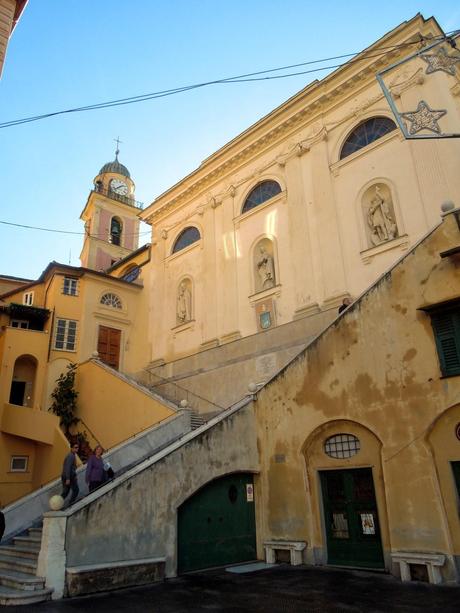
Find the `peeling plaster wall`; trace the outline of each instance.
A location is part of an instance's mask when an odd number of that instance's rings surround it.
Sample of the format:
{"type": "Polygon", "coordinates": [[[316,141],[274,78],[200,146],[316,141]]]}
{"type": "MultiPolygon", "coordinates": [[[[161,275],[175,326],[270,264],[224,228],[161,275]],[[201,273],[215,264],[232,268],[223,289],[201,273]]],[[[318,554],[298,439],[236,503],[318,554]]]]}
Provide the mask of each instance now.
{"type": "Polygon", "coordinates": [[[453,213],[445,217],[443,223],[390,272],[383,276],[367,294],[332,325],[260,392],[255,404],[262,466],[261,487],[264,508],[263,539],[287,538],[307,541],[309,561],[326,561],[326,550],[318,470],[325,469],[372,466],[384,548],[388,567],[390,551],[407,550],[444,553],[451,557],[443,572],[447,580],[455,576],[451,560],[460,554],[460,521],[454,499],[456,495],[449,461],[460,460],[460,442],[456,439],[453,426],[441,435],[436,431],[429,443],[428,438],[436,420],[442,423],[445,411],[450,408],[452,424],[460,422],[460,377],[442,378],[429,315],[417,308],[460,296],[460,256],[441,259],[438,253],[460,245],[460,232],[453,213]],[[355,433],[361,441],[361,451],[353,458],[342,460],[329,458],[323,451],[324,439],[340,432],[355,433]],[[436,444],[443,461],[435,462],[436,444]]]}
{"type": "Polygon", "coordinates": [[[252,405],[245,406],[222,421],[153,464],[148,461],[127,475],[125,479],[104,495],[100,496],[68,517],[66,539],[67,565],[72,566],[166,556],[166,576],[174,576],[176,572],[177,530],[177,508],[196,491],[210,481],[227,474],[240,471],[259,472],[258,452],[255,445],[256,433],[252,405]]]}

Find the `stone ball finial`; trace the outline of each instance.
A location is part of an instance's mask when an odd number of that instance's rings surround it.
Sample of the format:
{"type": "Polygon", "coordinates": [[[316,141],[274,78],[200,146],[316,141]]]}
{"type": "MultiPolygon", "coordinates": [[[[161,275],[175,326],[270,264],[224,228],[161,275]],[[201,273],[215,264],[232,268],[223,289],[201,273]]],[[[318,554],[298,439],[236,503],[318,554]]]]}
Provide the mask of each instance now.
{"type": "Polygon", "coordinates": [[[49,500],[49,508],[54,511],[58,511],[62,509],[64,505],[64,499],[59,495],[53,495],[49,500]]]}
{"type": "Polygon", "coordinates": [[[255,382],[250,382],[248,385],[248,391],[252,394],[256,393],[258,388],[257,389],[257,384],[253,383],[255,382]]]}
{"type": "Polygon", "coordinates": [[[186,408],[188,406],[188,402],[187,399],[182,399],[180,402],[180,407],[182,408],[186,408]]]}
{"type": "Polygon", "coordinates": [[[444,201],[441,206],[441,211],[444,213],[446,213],[455,209],[455,205],[453,201],[449,200],[445,201],[444,201]]]}

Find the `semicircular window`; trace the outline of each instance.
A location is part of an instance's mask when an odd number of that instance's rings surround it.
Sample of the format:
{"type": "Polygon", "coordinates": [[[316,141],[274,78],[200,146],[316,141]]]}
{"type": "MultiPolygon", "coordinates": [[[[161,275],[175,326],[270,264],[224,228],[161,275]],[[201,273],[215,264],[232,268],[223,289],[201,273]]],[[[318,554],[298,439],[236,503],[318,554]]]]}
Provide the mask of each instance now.
{"type": "Polygon", "coordinates": [[[101,298],[100,303],[106,306],[107,306],[115,308],[120,309],[122,308],[122,304],[120,298],[116,295],[112,293],[105,293],[101,298]]]}
{"type": "Polygon", "coordinates": [[[257,185],[248,195],[243,206],[242,213],[244,213],[262,204],[282,191],[280,186],[275,180],[267,180],[257,185]]]}
{"type": "Polygon", "coordinates": [[[390,119],[386,117],[374,117],[366,120],[354,128],[345,141],[341,150],[340,159],[343,159],[368,145],[396,129],[396,124],[390,119]]]}
{"type": "Polygon", "coordinates": [[[200,240],[201,236],[197,227],[192,227],[188,227],[181,232],[175,242],[171,253],[175,253],[200,240]]]}
{"type": "Polygon", "coordinates": [[[122,280],[129,282],[133,282],[139,277],[140,271],[140,267],[138,266],[134,266],[124,273],[121,277],[122,280]]]}
{"type": "Polygon", "coordinates": [[[358,438],[352,434],[342,433],[328,438],[324,444],[325,453],[332,458],[340,459],[349,458],[357,454],[360,449],[360,442],[358,438]]]}

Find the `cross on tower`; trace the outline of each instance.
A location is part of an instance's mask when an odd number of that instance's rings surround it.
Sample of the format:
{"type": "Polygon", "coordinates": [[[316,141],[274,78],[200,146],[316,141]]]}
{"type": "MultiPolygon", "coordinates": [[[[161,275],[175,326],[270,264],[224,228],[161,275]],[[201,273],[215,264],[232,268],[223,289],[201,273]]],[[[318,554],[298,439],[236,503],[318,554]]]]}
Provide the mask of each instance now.
{"type": "Polygon", "coordinates": [[[116,157],[116,159],[118,159],[119,149],[119,144],[124,142],[120,140],[118,136],[116,140],[115,138],[114,140],[117,144],[116,153],[115,151],[116,157]]]}

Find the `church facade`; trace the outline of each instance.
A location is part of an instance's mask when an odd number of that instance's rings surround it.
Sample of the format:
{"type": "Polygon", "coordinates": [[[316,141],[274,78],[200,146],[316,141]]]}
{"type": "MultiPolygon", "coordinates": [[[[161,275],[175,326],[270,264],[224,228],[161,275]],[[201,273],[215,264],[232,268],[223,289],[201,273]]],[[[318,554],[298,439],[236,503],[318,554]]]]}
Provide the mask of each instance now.
{"type": "MultiPolygon", "coordinates": [[[[439,220],[439,207],[444,200],[460,201],[460,188],[456,170],[460,156],[459,141],[406,141],[402,136],[375,76],[378,71],[421,47],[442,32],[434,19],[417,16],[389,33],[356,58],[321,81],[314,82],[205,160],[196,170],[154,200],[139,216],[152,226],[150,343],[152,365],[159,365],[321,313],[332,319],[345,296],[355,298],[439,220]]],[[[409,110],[423,96],[436,108],[447,108],[459,120],[458,76],[449,76],[442,87],[424,77],[425,62],[400,68],[392,78],[392,92],[409,110]]]]}

